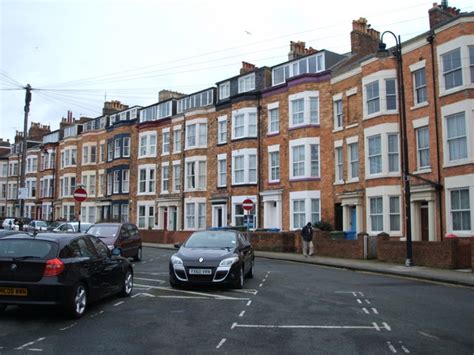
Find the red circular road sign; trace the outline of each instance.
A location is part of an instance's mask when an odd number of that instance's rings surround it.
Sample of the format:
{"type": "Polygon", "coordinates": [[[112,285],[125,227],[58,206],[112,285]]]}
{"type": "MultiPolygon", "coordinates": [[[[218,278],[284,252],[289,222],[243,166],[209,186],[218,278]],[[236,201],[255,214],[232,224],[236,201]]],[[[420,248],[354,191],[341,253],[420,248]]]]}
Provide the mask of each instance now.
{"type": "Polygon", "coordinates": [[[242,204],[242,206],[245,210],[249,211],[253,209],[254,205],[253,201],[249,199],[245,199],[242,204]]]}
{"type": "Polygon", "coordinates": [[[74,192],[73,196],[76,202],[82,202],[86,200],[87,198],[87,191],[83,188],[77,188],[74,192]]]}

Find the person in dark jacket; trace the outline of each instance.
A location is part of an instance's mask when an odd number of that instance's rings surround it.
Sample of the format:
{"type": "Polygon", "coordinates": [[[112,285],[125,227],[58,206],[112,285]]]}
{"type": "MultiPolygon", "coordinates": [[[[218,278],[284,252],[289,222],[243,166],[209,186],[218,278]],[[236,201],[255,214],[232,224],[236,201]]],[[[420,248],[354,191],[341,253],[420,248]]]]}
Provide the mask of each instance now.
{"type": "Polygon", "coordinates": [[[309,222],[303,227],[302,231],[303,247],[303,254],[305,257],[314,255],[314,247],[312,239],[313,235],[313,231],[312,227],[311,222],[309,222]]]}

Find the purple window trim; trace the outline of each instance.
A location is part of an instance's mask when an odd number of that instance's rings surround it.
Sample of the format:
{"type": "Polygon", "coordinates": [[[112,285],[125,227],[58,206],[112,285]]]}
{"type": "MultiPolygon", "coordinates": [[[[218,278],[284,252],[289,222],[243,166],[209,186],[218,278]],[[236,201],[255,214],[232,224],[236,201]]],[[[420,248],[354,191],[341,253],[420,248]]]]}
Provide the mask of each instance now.
{"type": "Polygon", "coordinates": [[[266,133],[268,134],[265,136],[270,137],[276,136],[280,134],[280,132],[270,132],[272,133],[266,133]]]}
{"type": "Polygon", "coordinates": [[[296,182],[313,181],[321,181],[321,178],[320,177],[316,178],[308,178],[304,177],[306,178],[290,178],[289,181],[292,182],[296,182]]]}
{"type": "Polygon", "coordinates": [[[319,128],[322,126],[319,124],[308,124],[306,125],[302,125],[294,127],[288,127],[288,131],[291,131],[299,129],[310,128],[319,128]]]}

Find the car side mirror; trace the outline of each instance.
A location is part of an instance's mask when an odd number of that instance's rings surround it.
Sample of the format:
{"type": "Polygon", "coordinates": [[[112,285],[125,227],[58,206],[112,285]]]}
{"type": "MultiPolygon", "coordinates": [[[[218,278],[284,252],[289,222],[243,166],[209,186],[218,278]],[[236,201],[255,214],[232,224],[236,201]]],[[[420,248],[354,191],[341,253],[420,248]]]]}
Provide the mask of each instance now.
{"type": "Polygon", "coordinates": [[[175,244],[174,243],[174,248],[177,249],[179,249],[181,246],[181,244],[177,244],[179,243],[175,244]]]}
{"type": "Polygon", "coordinates": [[[121,249],[117,247],[116,247],[114,248],[113,248],[111,252],[112,256],[121,256],[121,249]]]}

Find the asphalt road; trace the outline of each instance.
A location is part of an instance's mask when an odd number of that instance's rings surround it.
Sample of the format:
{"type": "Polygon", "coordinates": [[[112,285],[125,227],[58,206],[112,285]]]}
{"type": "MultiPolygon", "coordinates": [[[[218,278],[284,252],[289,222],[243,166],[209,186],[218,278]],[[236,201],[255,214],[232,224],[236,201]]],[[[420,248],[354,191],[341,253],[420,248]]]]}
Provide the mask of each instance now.
{"type": "Polygon", "coordinates": [[[134,264],[135,276],[135,288],[131,298],[110,298],[91,306],[82,319],[73,322],[54,310],[9,308],[0,317],[0,354],[38,353],[51,354],[86,354],[105,353],[128,354],[320,354],[474,354],[474,289],[404,279],[304,264],[257,258],[254,278],[246,281],[244,290],[208,289],[171,290],[168,281],[168,259],[173,251],[150,248],[145,248],[143,262],[134,264]]]}

